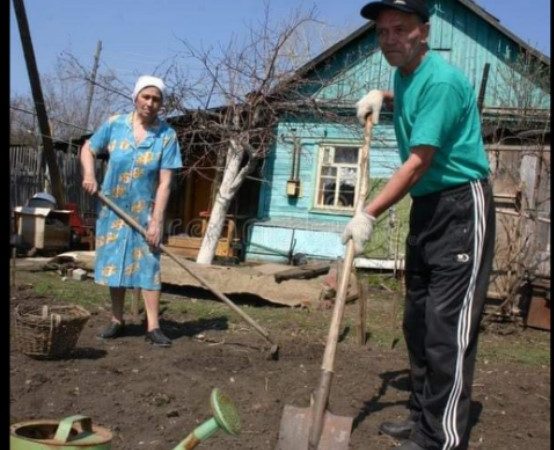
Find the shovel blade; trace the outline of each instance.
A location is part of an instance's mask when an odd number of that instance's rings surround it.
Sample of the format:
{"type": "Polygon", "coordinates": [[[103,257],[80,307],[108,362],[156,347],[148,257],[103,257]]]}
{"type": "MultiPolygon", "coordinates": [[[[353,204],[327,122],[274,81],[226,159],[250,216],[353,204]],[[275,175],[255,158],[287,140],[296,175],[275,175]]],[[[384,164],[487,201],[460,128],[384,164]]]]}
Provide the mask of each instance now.
{"type": "MultiPolygon", "coordinates": [[[[312,408],[300,408],[289,405],[285,405],[281,420],[278,441],[275,450],[308,450],[309,435],[312,419],[312,408]]],[[[348,450],[353,418],[344,416],[335,415],[326,410],[325,412],[321,436],[317,450],[348,450]]]]}

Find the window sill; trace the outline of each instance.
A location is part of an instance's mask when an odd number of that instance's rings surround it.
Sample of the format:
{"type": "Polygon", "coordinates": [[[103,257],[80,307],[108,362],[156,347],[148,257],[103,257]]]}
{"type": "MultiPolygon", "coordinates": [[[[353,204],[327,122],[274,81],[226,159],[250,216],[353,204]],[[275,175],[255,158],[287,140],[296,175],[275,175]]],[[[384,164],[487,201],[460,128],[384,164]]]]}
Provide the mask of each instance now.
{"type": "Polygon", "coordinates": [[[309,210],[310,215],[311,214],[329,215],[338,216],[342,216],[349,217],[354,215],[354,209],[350,210],[325,209],[323,208],[313,208],[309,210]]]}

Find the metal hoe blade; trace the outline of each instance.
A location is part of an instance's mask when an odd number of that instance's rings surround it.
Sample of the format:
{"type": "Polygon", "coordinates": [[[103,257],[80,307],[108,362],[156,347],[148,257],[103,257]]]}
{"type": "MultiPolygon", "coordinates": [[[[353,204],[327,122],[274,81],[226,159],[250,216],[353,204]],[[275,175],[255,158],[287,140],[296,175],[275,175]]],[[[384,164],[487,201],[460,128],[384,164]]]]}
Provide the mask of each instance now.
{"type": "MultiPolygon", "coordinates": [[[[275,450],[308,450],[309,433],[312,420],[312,408],[300,408],[289,405],[285,405],[280,424],[279,437],[275,450]]],[[[335,415],[326,410],[323,421],[323,428],[317,450],[348,450],[353,418],[344,416],[335,415]]]]}

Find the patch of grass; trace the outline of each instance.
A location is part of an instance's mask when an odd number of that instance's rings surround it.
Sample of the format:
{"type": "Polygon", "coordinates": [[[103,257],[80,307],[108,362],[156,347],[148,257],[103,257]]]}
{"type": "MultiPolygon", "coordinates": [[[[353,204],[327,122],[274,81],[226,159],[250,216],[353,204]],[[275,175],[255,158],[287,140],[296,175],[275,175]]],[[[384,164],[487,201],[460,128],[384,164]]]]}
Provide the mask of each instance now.
{"type": "Polygon", "coordinates": [[[51,296],[69,303],[77,304],[86,308],[103,307],[109,304],[109,296],[107,292],[107,288],[97,285],[88,280],[82,282],[69,279],[63,281],[61,276],[55,271],[38,272],[28,271],[20,271],[17,275],[17,280],[18,284],[28,284],[32,285],[35,292],[40,295],[51,296]]]}
{"type": "MultiPolygon", "coordinates": [[[[366,274],[370,287],[370,292],[367,304],[366,329],[369,336],[367,345],[390,349],[394,342],[397,348],[405,349],[402,327],[403,302],[401,298],[401,284],[387,274],[366,274]]],[[[487,360],[492,363],[512,363],[535,367],[539,366],[550,365],[550,333],[536,330],[516,328],[511,334],[502,335],[498,332],[481,333],[477,357],[481,360],[487,360]]],[[[241,309],[271,334],[290,334],[307,341],[326,340],[332,313],[332,309],[324,310],[282,307],[272,305],[254,306],[233,300],[241,309]]],[[[18,285],[31,284],[37,294],[51,296],[61,300],[80,305],[90,310],[110,308],[108,288],[96,284],[90,279],[82,282],[71,280],[62,281],[61,276],[54,271],[44,272],[19,271],[17,275],[18,285]]],[[[161,306],[169,316],[186,316],[186,320],[199,320],[225,316],[233,326],[249,327],[238,314],[221,301],[208,298],[191,298],[186,296],[184,289],[183,294],[179,293],[162,291],[161,306]]],[[[357,345],[358,339],[359,305],[356,301],[346,304],[341,333],[348,327],[348,332],[343,333],[343,342],[347,345],[357,345]]],[[[131,294],[130,290],[127,295],[126,314],[130,314],[131,294]]]]}
{"type": "Polygon", "coordinates": [[[367,282],[370,288],[384,290],[390,293],[394,293],[400,295],[402,290],[402,280],[394,277],[390,273],[386,272],[380,273],[371,272],[363,273],[362,271],[361,279],[367,282]]]}
{"type": "Polygon", "coordinates": [[[229,312],[229,308],[224,304],[217,301],[206,299],[199,299],[199,300],[175,296],[169,297],[162,293],[161,300],[162,305],[165,306],[170,313],[179,315],[184,314],[192,316],[196,318],[210,318],[218,316],[225,315],[229,312]]]}
{"type": "Polygon", "coordinates": [[[478,355],[478,359],[504,363],[513,363],[536,367],[541,366],[550,366],[551,361],[550,350],[550,333],[530,329],[526,329],[510,335],[486,334],[483,336],[479,344],[478,355]]]}

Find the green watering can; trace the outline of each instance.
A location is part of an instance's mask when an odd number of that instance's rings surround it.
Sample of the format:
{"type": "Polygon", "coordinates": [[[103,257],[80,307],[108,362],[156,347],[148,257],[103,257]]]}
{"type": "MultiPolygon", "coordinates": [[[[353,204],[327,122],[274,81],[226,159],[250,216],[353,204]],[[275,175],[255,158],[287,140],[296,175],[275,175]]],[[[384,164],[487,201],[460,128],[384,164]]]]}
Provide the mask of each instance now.
{"type": "Polygon", "coordinates": [[[237,410],[230,398],[221,392],[218,388],[213,388],[210,398],[210,401],[213,417],[207,420],[197,427],[182,441],[172,450],[189,450],[194,448],[201,442],[207,439],[220,429],[231,435],[239,435],[241,427],[240,418],[237,410]]]}
{"type": "MultiPolygon", "coordinates": [[[[81,415],[74,415],[60,421],[46,420],[35,420],[15,424],[10,427],[10,450],[52,450],[56,449],[65,450],[111,450],[112,433],[108,429],[92,425],[92,421],[89,417],[81,415]],[[80,427],[74,427],[77,422],[80,427]]],[[[210,395],[210,403],[213,416],[194,429],[187,437],[172,450],[191,450],[203,441],[207,439],[220,429],[231,435],[239,435],[241,426],[240,419],[237,410],[231,399],[215,387],[210,395]]]]}
{"type": "Polygon", "coordinates": [[[48,420],[34,420],[15,424],[10,427],[10,450],[52,450],[56,449],[65,450],[111,450],[112,433],[108,429],[93,425],[91,418],[81,415],[74,415],[60,421],[48,420]],[[79,423],[79,427],[74,426],[79,423]]]}

